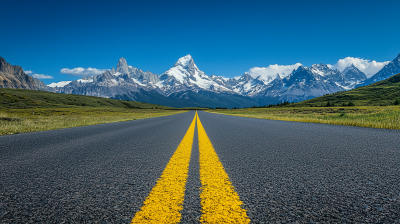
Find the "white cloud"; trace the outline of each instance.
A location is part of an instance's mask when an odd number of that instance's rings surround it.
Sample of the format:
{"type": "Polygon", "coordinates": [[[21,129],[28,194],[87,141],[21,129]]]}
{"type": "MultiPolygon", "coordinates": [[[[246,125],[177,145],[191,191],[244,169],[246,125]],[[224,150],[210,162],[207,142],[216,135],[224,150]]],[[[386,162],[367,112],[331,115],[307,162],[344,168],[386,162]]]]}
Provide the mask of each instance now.
{"type": "Polygon", "coordinates": [[[32,71],[32,70],[28,70],[23,72],[35,78],[40,79],[52,79],[55,77],[51,76],[42,74],[37,74],[32,71]]]}
{"type": "Polygon", "coordinates": [[[279,73],[282,78],[287,76],[295,69],[296,69],[303,64],[300,63],[295,63],[297,64],[289,65],[280,65],[276,64],[274,65],[270,65],[267,67],[257,67],[251,68],[248,72],[248,74],[254,78],[256,78],[260,75],[264,80],[268,80],[270,78],[275,78],[277,73],[279,73]]]}
{"type": "Polygon", "coordinates": [[[67,68],[64,68],[60,70],[61,75],[62,74],[66,74],[76,76],[91,76],[98,75],[106,71],[106,69],[105,69],[87,68],[87,69],[80,67],[71,69],[67,68]]]}
{"type": "Polygon", "coordinates": [[[378,62],[374,60],[373,61],[366,59],[357,58],[351,57],[347,57],[343,59],[340,59],[334,66],[333,64],[333,68],[337,68],[339,71],[343,71],[348,65],[352,64],[356,67],[361,71],[365,73],[368,78],[372,76],[382,69],[385,65],[389,63],[389,61],[383,62],[378,62]]]}
{"type": "Polygon", "coordinates": [[[71,81],[63,81],[56,83],[52,83],[46,86],[48,86],[53,88],[56,87],[64,87],[64,86],[69,84],[71,81]]]}
{"type": "Polygon", "coordinates": [[[39,79],[53,79],[53,77],[48,75],[40,74],[33,74],[32,77],[39,79]]]}

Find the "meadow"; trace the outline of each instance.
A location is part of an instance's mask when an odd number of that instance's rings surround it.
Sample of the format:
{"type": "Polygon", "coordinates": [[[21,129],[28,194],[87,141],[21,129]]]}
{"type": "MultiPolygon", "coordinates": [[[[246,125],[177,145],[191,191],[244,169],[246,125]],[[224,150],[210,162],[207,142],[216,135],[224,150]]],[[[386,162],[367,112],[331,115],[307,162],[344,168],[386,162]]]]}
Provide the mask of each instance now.
{"type": "Polygon", "coordinates": [[[319,123],[327,124],[344,125],[364,127],[375,128],[396,129],[400,129],[400,106],[355,106],[353,107],[288,107],[266,108],[227,109],[208,110],[208,112],[237,116],[265,119],[302,122],[319,123]]]}
{"type": "Polygon", "coordinates": [[[188,111],[164,106],[133,101],[126,101],[89,96],[85,96],[70,94],[50,93],[52,92],[20,89],[12,89],[0,88],[0,135],[16,134],[20,133],[49,130],[99,124],[141,119],[171,115],[188,111]]]}
{"type": "Polygon", "coordinates": [[[0,135],[4,135],[49,130],[82,126],[99,124],[133,120],[143,119],[170,115],[185,112],[184,110],[172,110],[150,109],[137,109],[115,108],[40,108],[36,109],[0,109],[0,135]]]}

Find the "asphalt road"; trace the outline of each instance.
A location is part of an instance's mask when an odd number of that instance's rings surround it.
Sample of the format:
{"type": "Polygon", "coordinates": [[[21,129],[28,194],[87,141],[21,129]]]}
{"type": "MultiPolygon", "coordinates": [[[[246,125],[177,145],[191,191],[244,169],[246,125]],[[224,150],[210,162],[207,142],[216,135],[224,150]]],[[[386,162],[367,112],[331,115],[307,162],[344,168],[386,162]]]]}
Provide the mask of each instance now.
{"type": "MultiPolygon", "coordinates": [[[[333,223],[400,223],[400,131],[317,124],[253,119],[214,114],[198,111],[199,118],[222,164],[242,202],[252,223],[333,223]]],[[[132,121],[0,137],[0,223],[129,223],[142,206],[144,201],[158,180],[188,129],[195,114],[193,110],[187,113],[163,117],[132,121]]],[[[194,135],[181,222],[186,223],[198,223],[202,213],[200,195],[198,131],[196,127],[194,135]]]]}

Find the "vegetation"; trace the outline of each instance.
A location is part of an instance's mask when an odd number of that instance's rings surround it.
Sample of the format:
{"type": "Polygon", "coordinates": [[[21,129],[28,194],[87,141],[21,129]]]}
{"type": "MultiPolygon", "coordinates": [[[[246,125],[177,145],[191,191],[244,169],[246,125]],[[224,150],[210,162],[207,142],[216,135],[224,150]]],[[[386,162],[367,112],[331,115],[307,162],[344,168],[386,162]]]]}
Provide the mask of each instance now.
{"type": "Polygon", "coordinates": [[[339,92],[296,103],[282,102],[275,105],[262,106],[242,109],[224,110],[225,109],[214,110],[213,112],[238,116],[278,120],[318,123],[345,125],[376,128],[396,129],[400,129],[400,73],[385,80],[373,84],[348,91],[339,92]]]}
{"type": "Polygon", "coordinates": [[[24,109],[33,108],[62,108],[85,107],[94,107],[117,108],[153,109],[172,109],[174,108],[163,106],[133,101],[124,101],[97,97],[68,94],[55,93],[44,91],[17,89],[12,89],[0,88],[0,108],[24,109]]]}
{"type": "Polygon", "coordinates": [[[290,107],[323,107],[330,103],[332,107],[355,106],[381,106],[400,105],[400,73],[385,80],[366,86],[357,88],[352,90],[339,92],[319,97],[288,105],[290,107]]]}
{"type": "Polygon", "coordinates": [[[329,124],[344,125],[365,127],[393,129],[400,129],[400,106],[388,106],[384,107],[378,106],[355,106],[353,107],[301,107],[297,108],[293,107],[281,108],[270,108],[266,109],[262,108],[252,108],[229,110],[210,110],[209,112],[245,117],[278,120],[303,122],[320,123],[329,124]]]}
{"type": "Polygon", "coordinates": [[[141,119],[175,114],[187,111],[158,105],[129,101],[124,101],[95,97],[67,94],[61,94],[42,91],[18,89],[0,89],[0,135],[57,129],[123,121],[141,119]]]}

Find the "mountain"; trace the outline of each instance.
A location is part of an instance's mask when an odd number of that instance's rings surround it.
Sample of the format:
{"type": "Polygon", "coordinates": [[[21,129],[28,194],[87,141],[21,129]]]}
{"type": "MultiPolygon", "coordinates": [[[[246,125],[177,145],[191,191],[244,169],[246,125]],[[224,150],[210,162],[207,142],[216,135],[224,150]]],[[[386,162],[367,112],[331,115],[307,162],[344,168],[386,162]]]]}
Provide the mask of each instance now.
{"type": "Polygon", "coordinates": [[[191,90],[196,92],[200,90],[205,90],[213,92],[229,92],[233,93],[231,89],[226,88],[223,84],[218,83],[213,80],[198,68],[190,55],[186,55],[178,60],[174,65],[174,66],[160,76],[160,82],[155,84],[167,95],[178,92],[191,90]]]}
{"type": "Polygon", "coordinates": [[[395,74],[400,73],[400,53],[394,60],[390,62],[381,69],[381,70],[371,77],[365,80],[365,81],[355,87],[365,86],[388,78],[394,75],[395,74]]]}
{"type": "MultiPolygon", "coordinates": [[[[197,106],[204,107],[243,107],[274,104],[284,101],[297,102],[345,90],[350,90],[359,85],[368,81],[367,76],[352,64],[348,65],[342,72],[325,64],[315,64],[310,67],[300,65],[289,74],[282,76],[277,73],[275,77],[269,76],[265,80],[261,76],[253,77],[247,73],[238,78],[227,78],[213,75],[209,76],[199,69],[190,54],[182,57],[169,69],[160,75],[154,74],[148,71],[146,72],[128,65],[127,61],[123,58],[119,59],[116,69],[113,68],[97,76],[83,78],[78,80],[53,83],[48,86],[50,90],[54,92],[96,96],[117,99],[142,101],[175,107],[197,106]]],[[[396,71],[400,65],[399,59],[395,59],[373,77],[383,77],[396,71]]]]}
{"type": "Polygon", "coordinates": [[[374,83],[367,86],[360,87],[355,89],[327,95],[296,103],[290,106],[300,107],[319,106],[325,106],[328,102],[332,103],[336,106],[346,105],[351,102],[358,106],[380,106],[393,105],[396,100],[400,98],[400,73],[385,80],[374,83]]]}
{"type": "Polygon", "coordinates": [[[349,66],[344,69],[342,73],[344,74],[346,80],[352,83],[354,83],[358,84],[363,81],[367,79],[367,77],[365,74],[352,64],[349,65],[349,66]]]}
{"type": "Polygon", "coordinates": [[[296,102],[320,96],[326,94],[344,90],[344,88],[336,83],[344,75],[339,72],[331,69],[322,63],[318,65],[314,65],[309,68],[302,66],[300,66],[288,76],[283,79],[279,76],[274,80],[261,92],[256,96],[261,105],[266,105],[284,101],[296,102]]]}
{"type": "Polygon", "coordinates": [[[65,94],[56,93],[45,91],[41,91],[21,89],[0,88],[0,108],[24,109],[33,108],[77,108],[81,107],[90,108],[96,107],[111,108],[144,108],[149,109],[153,108],[164,109],[171,109],[173,108],[157,105],[131,101],[121,101],[113,99],[110,99],[99,97],[65,94]]]}
{"type": "Polygon", "coordinates": [[[139,69],[133,68],[132,66],[128,66],[125,59],[121,58],[118,62],[116,70],[108,70],[102,74],[91,77],[84,77],[81,79],[73,81],[64,81],[57,83],[53,83],[48,86],[52,92],[73,94],[94,96],[108,98],[114,98],[120,95],[128,95],[132,92],[138,92],[142,89],[149,91],[153,89],[145,84],[151,82],[158,81],[158,75],[150,72],[145,72],[139,69]]]}
{"type": "Polygon", "coordinates": [[[197,67],[190,55],[186,55],[178,60],[173,67],[160,75],[154,74],[150,72],[146,72],[128,65],[124,58],[119,59],[116,70],[112,69],[94,77],[85,77],[81,79],[73,81],[65,81],[48,85],[51,91],[61,93],[96,96],[115,99],[128,100],[132,100],[175,107],[191,107],[195,106],[204,107],[249,107],[259,104],[249,97],[238,94],[225,86],[227,79],[220,79],[215,76],[209,77],[197,67]]]}
{"type": "Polygon", "coordinates": [[[21,89],[42,90],[46,90],[47,86],[41,81],[26,74],[21,67],[16,65],[12,66],[11,64],[7,63],[5,59],[1,57],[0,58],[0,88],[14,88],[21,89]]]}

